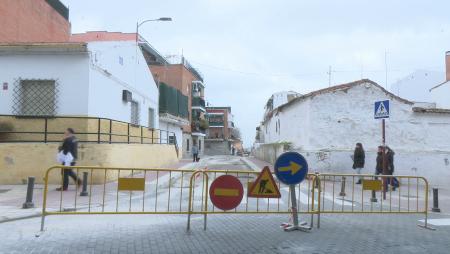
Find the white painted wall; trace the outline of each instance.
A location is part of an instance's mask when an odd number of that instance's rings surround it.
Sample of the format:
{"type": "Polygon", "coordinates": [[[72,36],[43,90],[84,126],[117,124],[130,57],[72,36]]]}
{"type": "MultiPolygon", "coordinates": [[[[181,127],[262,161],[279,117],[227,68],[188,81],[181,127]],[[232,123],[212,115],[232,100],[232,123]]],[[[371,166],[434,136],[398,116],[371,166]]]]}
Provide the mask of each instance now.
{"type": "Polygon", "coordinates": [[[166,131],[175,133],[176,138],[179,149],[179,154],[182,154],[183,152],[183,137],[182,126],[160,120],[159,123],[159,129],[166,131]]]}
{"type": "Polygon", "coordinates": [[[140,113],[140,125],[149,126],[149,108],[154,109],[154,128],[159,128],[159,121],[158,115],[159,109],[158,105],[159,93],[150,71],[141,51],[138,49],[133,41],[104,41],[100,42],[92,42],[88,43],[88,48],[91,52],[89,99],[89,116],[101,116],[107,118],[129,122],[131,119],[131,103],[124,103],[122,100],[122,90],[131,90],[133,99],[139,103],[140,113]]]}
{"type": "Polygon", "coordinates": [[[290,91],[281,91],[283,92],[278,92],[273,94],[272,96],[273,100],[273,108],[276,108],[282,105],[287,103],[288,101],[288,95],[298,95],[298,93],[290,91]]]}
{"type": "Polygon", "coordinates": [[[430,91],[431,96],[434,102],[436,102],[436,103],[437,108],[441,108],[450,109],[450,82],[448,82],[430,91]]]}
{"type": "Polygon", "coordinates": [[[89,58],[87,53],[83,54],[56,54],[42,53],[38,54],[26,53],[28,54],[4,55],[0,55],[0,84],[8,83],[8,90],[0,90],[0,114],[12,115],[13,93],[16,79],[54,79],[58,81],[59,85],[58,107],[57,114],[62,115],[70,115],[74,116],[87,115],[88,111],[89,58]]]}
{"type": "Polygon", "coordinates": [[[386,121],[387,129],[387,143],[396,153],[396,173],[424,175],[433,178],[434,182],[444,184],[443,176],[450,178],[450,166],[448,162],[450,158],[450,114],[414,113],[410,104],[391,98],[376,86],[369,84],[363,84],[352,88],[346,91],[338,91],[330,93],[326,93],[297,102],[274,115],[262,128],[266,143],[273,143],[286,141],[292,143],[292,149],[306,154],[314,170],[323,171],[347,172],[351,170],[352,162],[350,158],[356,142],[362,142],[367,152],[368,172],[372,173],[374,169],[374,163],[377,146],[381,144],[381,121],[373,119],[374,101],[387,99],[391,99],[391,118],[386,121]],[[277,132],[276,122],[280,120],[280,128],[277,132]]]}
{"type": "Polygon", "coordinates": [[[418,102],[434,102],[432,97],[430,95],[429,89],[435,86],[445,80],[445,73],[443,72],[424,70],[416,70],[407,76],[399,80],[391,85],[391,92],[396,95],[411,101],[418,102]]]}

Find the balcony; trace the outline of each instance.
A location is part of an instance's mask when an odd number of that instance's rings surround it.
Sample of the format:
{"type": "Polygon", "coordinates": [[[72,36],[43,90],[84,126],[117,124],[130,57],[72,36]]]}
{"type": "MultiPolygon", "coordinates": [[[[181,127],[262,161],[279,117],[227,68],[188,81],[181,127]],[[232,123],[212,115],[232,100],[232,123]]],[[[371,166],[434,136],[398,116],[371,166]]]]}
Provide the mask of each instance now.
{"type": "Polygon", "coordinates": [[[188,119],[189,115],[188,108],[188,97],[183,95],[180,91],[162,82],[159,85],[159,90],[160,94],[159,101],[159,114],[168,114],[184,119],[188,119]]]}
{"type": "Polygon", "coordinates": [[[191,130],[193,135],[195,134],[199,134],[196,136],[205,136],[206,131],[209,127],[208,121],[207,121],[203,119],[199,119],[197,120],[193,120],[191,126],[191,130]]]}
{"type": "Polygon", "coordinates": [[[193,97],[192,100],[192,109],[196,109],[200,110],[204,112],[206,112],[205,104],[205,100],[201,99],[203,98],[197,97],[193,97]]]}

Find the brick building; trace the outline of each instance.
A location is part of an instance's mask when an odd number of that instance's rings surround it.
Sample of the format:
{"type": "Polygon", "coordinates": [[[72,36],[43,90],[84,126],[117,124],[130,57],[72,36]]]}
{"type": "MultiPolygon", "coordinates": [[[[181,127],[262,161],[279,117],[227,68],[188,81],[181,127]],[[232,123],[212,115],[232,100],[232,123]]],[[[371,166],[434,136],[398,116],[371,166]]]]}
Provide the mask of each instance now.
{"type": "Polygon", "coordinates": [[[225,155],[234,154],[236,150],[234,146],[235,141],[240,138],[234,136],[234,131],[235,127],[234,125],[233,116],[231,112],[231,107],[207,107],[206,109],[208,117],[209,125],[209,129],[208,134],[205,140],[205,144],[206,154],[211,155],[225,155]]]}
{"type": "Polygon", "coordinates": [[[206,112],[205,103],[205,87],[202,75],[182,56],[173,58],[170,61],[166,59],[159,59],[155,56],[148,56],[147,60],[154,78],[158,83],[170,86],[181,92],[182,96],[187,96],[188,100],[188,119],[189,123],[182,126],[183,136],[182,142],[183,144],[183,157],[189,157],[190,155],[192,146],[197,145],[199,149],[199,154],[202,155],[205,149],[204,140],[208,127],[208,123],[205,116],[206,112]]]}
{"type": "Polygon", "coordinates": [[[36,42],[65,42],[69,40],[71,31],[71,27],[69,21],[69,9],[58,0],[2,0],[0,6],[0,22],[1,26],[0,33],[0,43],[36,42]]]}

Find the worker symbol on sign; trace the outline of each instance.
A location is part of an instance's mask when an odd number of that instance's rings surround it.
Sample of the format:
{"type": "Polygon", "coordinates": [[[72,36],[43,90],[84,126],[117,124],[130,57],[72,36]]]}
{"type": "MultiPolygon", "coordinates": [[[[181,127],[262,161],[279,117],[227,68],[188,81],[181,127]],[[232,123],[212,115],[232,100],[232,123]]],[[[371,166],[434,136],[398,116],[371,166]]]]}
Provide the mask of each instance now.
{"type": "Polygon", "coordinates": [[[255,181],[255,182],[249,184],[248,197],[265,198],[280,198],[281,196],[280,192],[276,183],[269,168],[268,167],[264,167],[264,168],[259,175],[255,181]]]}
{"type": "MultiPolygon", "coordinates": [[[[266,190],[266,185],[269,180],[261,180],[259,187],[259,189],[258,193],[263,194],[267,191],[266,190]]],[[[271,190],[267,190],[268,192],[272,193],[272,191],[271,190]]]]}

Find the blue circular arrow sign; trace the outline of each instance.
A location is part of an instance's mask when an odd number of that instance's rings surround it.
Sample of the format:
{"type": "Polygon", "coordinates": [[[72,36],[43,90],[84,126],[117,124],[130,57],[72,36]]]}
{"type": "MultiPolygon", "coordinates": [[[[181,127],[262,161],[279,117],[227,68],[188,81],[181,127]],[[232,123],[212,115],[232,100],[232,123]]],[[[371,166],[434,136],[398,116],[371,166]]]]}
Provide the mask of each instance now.
{"type": "Polygon", "coordinates": [[[289,185],[294,185],[302,182],[305,178],[308,172],[308,164],[305,158],[301,154],[294,152],[286,152],[278,157],[275,163],[275,173],[278,179],[283,183],[289,185]]]}

